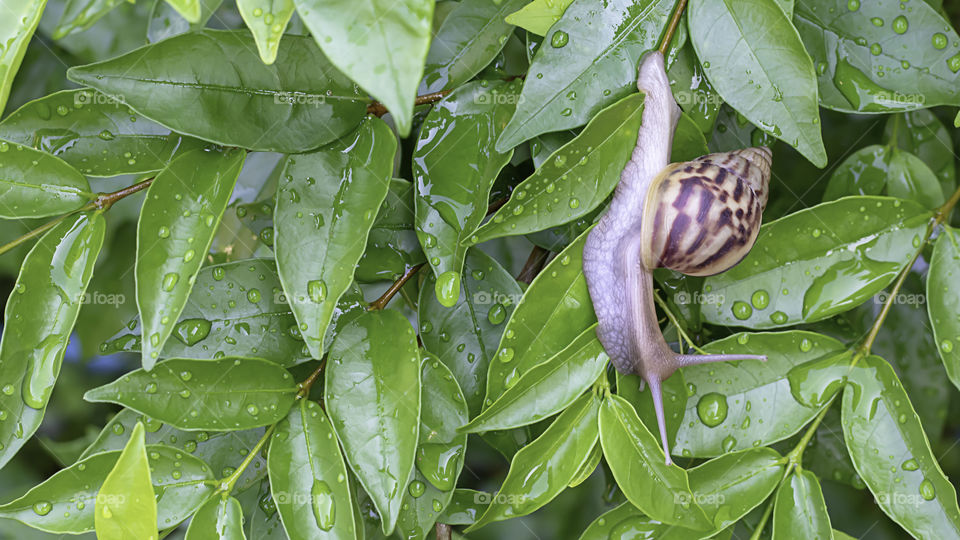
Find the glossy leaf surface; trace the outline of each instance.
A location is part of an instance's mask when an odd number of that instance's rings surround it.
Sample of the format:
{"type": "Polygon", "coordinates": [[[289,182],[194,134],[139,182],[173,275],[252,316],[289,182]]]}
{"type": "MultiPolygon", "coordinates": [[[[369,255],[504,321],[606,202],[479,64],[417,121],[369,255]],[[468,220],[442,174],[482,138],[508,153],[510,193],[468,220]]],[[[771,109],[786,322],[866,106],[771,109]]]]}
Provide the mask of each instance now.
{"type": "Polygon", "coordinates": [[[533,0],[525,5],[522,9],[510,14],[506,19],[508,23],[516,25],[534,34],[544,37],[549,31],[550,27],[558,21],[573,0],[533,0]]]}
{"type": "Polygon", "coordinates": [[[143,424],[138,423],[135,427],[126,447],[122,450],[115,464],[106,477],[97,495],[95,505],[95,530],[99,539],[108,540],[119,540],[131,538],[145,538],[152,539],[156,537],[157,515],[157,508],[145,444],[143,424]]]}
{"type": "Polygon", "coordinates": [[[61,159],[23,145],[0,141],[0,214],[0,218],[31,218],[52,216],[76,210],[94,198],[87,180],[82,174],[61,159]]]}
{"type": "Polygon", "coordinates": [[[243,514],[241,505],[236,498],[228,496],[213,496],[195,514],[186,532],[185,540],[245,540],[243,529],[243,514]]]}
{"type": "Polygon", "coordinates": [[[767,499],[777,486],[783,475],[785,460],[775,451],[768,448],[750,448],[745,450],[725,454],[700,465],[688,471],[689,480],[693,495],[692,501],[700,506],[711,520],[718,531],[736,522],[767,499]]]}
{"type": "Polygon", "coordinates": [[[238,0],[237,6],[244,21],[254,37],[260,57],[264,64],[272,64],[276,59],[280,41],[286,27],[295,10],[294,0],[238,0]]]}
{"type": "Polygon", "coordinates": [[[946,225],[936,241],[927,279],[927,307],[932,328],[940,357],[950,379],[956,387],[960,388],[960,348],[956,347],[955,341],[960,339],[960,323],[955,315],[960,312],[960,256],[960,232],[946,225]]]}
{"type": "Polygon", "coordinates": [[[46,4],[46,0],[2,0],[0,7],[6,14],[0,24],[0,41],[4,42],[4,47],[0,54],[0,113],[1,115],[10,93],[11,86],[26,52],[27,46],[38,24],[46,4]]]}
{"type": "Polygon", "coordinates": [[[808,470],[795,471],[780,487],[777,491],[772,522],[772,539],[803,537],[812,540],[833,540],[832,528],[820,484],[815,475],[808,470]]]}

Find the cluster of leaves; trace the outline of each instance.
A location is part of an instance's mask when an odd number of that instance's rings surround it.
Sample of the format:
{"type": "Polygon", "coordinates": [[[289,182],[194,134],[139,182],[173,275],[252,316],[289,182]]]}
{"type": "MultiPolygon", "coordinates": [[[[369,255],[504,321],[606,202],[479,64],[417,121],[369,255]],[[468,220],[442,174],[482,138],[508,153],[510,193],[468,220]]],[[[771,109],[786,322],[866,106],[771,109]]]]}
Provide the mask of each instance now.
{"type": "Polygon", "coordinates": [[[0,193],[2,271],[19,273],[9,285],[0,350],[0,466],[25,462],[24,446],[39,439],[64,467],[21,493],[4,492],[0,515],[47,533],[142,539],[184,534],[187,539],[450,537],[455,525],[478,539],[546,506],[555,536],[584,538],[843,538],[875,527],[896,538],[892,522],[917,538],[960,538],[960,508],[934,448],[950,449],[948,409],[960,376],[960,235],[949,223],[957,198],[955,133],[941,117],[960,102],[960,39],[936,1],[780,0],[499,0],[325,0],[154,0],[133,5],[113,0],[0,0],[0,111],[0,193]],[[586,234],[615,188],[642,121],[643,97],[634,87],[638,60],[663,41],[673,93],[684,111],[673,140],[673,161],[759,144],[775,146],[773,193],[756,246],[740,266],[708,279],[656,273],[667,332],[680,348],[768,355],[768,361],[689,366],[665,381],[668,439],[680,465],[664,465],[652,401],[636,376],[614,373],[595,334],[596,322],[580,263],[586,234]],[[49,440],[79,405],[50,398],[69,356],[89,357],[98,382],[81,388],[86,402],[121,406],[105,426],[63,444],[49,440]],[[554,509],[569,493],[600,501],[579,522],[554,509]],[[812,180],[830,162],[825,187],[812,180]]]}

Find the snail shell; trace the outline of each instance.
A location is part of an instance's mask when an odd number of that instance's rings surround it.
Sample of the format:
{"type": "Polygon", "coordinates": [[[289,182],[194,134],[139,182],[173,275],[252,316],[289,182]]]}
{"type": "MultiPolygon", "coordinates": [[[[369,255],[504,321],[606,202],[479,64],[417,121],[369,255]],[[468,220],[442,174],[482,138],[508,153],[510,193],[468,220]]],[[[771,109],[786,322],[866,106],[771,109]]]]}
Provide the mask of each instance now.
{"type": "Polygon", "coordinates": [[[759,232],[762,212],[766,205],[772,155],[768,148],[760,147],[706,155],[688,162],[670,164],[654,179],[647,195],[643,217],[642,263],[648,268],[666,267],[688,275],[705,276],[722,272],[737,264],[750,250],[759,232]]]}

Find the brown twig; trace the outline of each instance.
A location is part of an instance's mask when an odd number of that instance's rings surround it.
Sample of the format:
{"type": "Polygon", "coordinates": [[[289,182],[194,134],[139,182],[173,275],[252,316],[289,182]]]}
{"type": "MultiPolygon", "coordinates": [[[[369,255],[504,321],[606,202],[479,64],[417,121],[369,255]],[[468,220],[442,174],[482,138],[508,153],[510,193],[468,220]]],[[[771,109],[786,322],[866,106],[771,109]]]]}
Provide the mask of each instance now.
{"type": "Polygon", "coordinates": [[[298,398],[306,398],[309,394],[311,388],[319,378],[325,367],[326,363],[326,358],[325,356],[320,360],[320,364],[310,375],[310,376],[299,384],[298,398]]]}
{"type": "Polygon", "coordinates": [[[525,283],[529,285],[545,266],[551,252],[539,246],[534,246],[525,264],[517,277],[517,281],[525,283]]]}
{"type": "Polygon", "coordinates": [[[665,57],[667,54],[667,50],[672,39],[686,5],[686,0],[679,0],[676,8],[667,28],[662,41],[659,46],[659,50],[665,57]]]}
{"type": "Polygon", "coordinates": [[[445,524],[437,523],[435,528],[437,540],[451,540],[452,534],[452,529],[449,525],[445,524]]]}
{"type": "Polygon", "coordinates": [[[424,265],[424,262],[409,268],[399,279],[394,282],[386,292],[368,306],[368,311],[383,310],[394,296],[424,265]]]}
{"type": "MultiPolygon", "coordinates": [[[[442,99],[452,91],[449,90],[442,91],[417,96],[414,102],[415,106],[434,103],[442,99]]],[[[367,113],[380,117],[390,111],[381,103],[374,101],[367,106],[367,113]]]]}
{"type": "Polygon", "coordinates": [[[492,202],[488,204],[487,213],[488,215],[493,213],[497,211],[509,201],[509,197],[503,197],[492,202]]]}

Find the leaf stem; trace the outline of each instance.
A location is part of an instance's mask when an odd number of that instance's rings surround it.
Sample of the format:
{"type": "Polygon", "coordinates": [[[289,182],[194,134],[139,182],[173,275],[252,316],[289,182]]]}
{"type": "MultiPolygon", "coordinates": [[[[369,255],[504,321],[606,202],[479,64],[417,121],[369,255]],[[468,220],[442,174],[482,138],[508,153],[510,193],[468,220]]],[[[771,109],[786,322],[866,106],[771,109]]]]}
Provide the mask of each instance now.
{"type": "Polygon", "coordinates": [[[521,282],[525,283],[529,285],[544,268],[549,257],[550,251],[535,245],[522,269],[516,279],[521,282]]]}
{"type": "Polygon", "coordinates": [[[222,481],[218,490],[225,499],[231,493],[235,484],[262,448],[272,434],[276,427],[276,423],[268,427],[264,434],[245,458],[244,460],[230,476],[222,481]]]}
{"type": "Polygon", "coordinates": [[[310,390],[319,378],[325,368],[326,362],[326,356],[320,360],[320,365],[311,373],[309,377],[299,384],[299,389],[297,397],[299,399],[305,399],[309,394],[310,390]]]}
{"type": "Polygon", "coordinates": [[[750,540],[759,540],[760,537],[772,513],[774,504],[772,498],[766,508],[763,515],[757,525],[753,533],[750,538],[750,540]]]}
{"type": "Polygon", "coordinates": [[[659,292],[654,292],[654,301],[659,305],[666,315],[667,318],[671,323],[676,328],[681,340],[680,346],[682,350],[683,342],[685,340],[693,350],[700,354],[708,354],[697,346],[685,331],[679,322],[679,320],[672,312],[665,300],[660,297],[659,292]]]}
{"type": "Polygon", "coordinates": [[[658,49],[665,58],[667,54],[667,50],[672,39],[686,5],[686,0],[678,0],[677,5],[661,42],[658,49]]]}
{"type": "Polygon", "coordinates": [[[409,268],[399,279],[394,282],[386,292],[368,306],[367,311],[383,310],[394,296],[425,264],[422,263],[409,268]]]}
{"type": "MultiPolygon", "coordinates": [[[[451,93],[451,90],[445,90],[417,96],[414,102],[415,106],[433,103],[439,101],[451,93]]],[[[387,108],[382,103],[374,101],[367,106],[367,113],[380,117],[389,112],[387,108]]]]}

